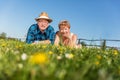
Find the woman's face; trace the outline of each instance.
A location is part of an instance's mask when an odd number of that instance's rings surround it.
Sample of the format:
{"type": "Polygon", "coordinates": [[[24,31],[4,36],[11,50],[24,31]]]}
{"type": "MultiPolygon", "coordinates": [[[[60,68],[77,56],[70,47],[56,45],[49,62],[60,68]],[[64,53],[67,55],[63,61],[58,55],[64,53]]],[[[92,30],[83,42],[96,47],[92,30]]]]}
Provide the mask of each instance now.
{"type": "Polygon", "coordinates": [[[48,27],[49,22],[45,19],[39,19],[37,22],[40,30],[43,31],[48,27]]]}
{"type": "Polygon", "coordinates": [[[66,36],[64,37],[69,36],[70,32],[70,29],[66,26],[60,26],[60,34],[61,32],[62,36],[66,36]]]}

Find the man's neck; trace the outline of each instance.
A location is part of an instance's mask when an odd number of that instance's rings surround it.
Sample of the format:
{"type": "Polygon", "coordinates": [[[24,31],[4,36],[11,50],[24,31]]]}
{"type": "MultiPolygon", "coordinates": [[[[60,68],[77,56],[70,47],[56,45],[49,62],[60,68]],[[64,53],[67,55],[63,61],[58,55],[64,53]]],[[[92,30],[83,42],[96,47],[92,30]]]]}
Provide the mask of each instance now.
{"type": "Polygon", "coordinates": [[[46,30],[41,30],[42,33],[46,32],[44,31],[46,30]]]}

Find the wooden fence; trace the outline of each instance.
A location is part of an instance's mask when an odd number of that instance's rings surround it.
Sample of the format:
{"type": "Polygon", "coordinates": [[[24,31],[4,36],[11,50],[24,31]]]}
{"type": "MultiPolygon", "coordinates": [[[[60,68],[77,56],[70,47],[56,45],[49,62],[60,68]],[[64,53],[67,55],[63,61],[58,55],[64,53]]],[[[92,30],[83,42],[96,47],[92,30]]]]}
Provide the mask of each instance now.
{"type": "Polygon", "coordinates": [[[98,45],[85,43],[87,47],[88,46],[94,46],[104,48],[115,48],[120,49],[120,46],[119,44],[119,48],[118,46],[114,47],[116,46],[109,46],[105,43],[110,42],[116,42],[117,43],[118,42],[120,45],[120,41],[120,40],[116,40],[108,39],[91,39],[93,40],[80,38],[78,40],[78,44],[81,44],[83,42],[87,42],[85,41],[90,42],[100,42],[102,44],[98,45]]]}

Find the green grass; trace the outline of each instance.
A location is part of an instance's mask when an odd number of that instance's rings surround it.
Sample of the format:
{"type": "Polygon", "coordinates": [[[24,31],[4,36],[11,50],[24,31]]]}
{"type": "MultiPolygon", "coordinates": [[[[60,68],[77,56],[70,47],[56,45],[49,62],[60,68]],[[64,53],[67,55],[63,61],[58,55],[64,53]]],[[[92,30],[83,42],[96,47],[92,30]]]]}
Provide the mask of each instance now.
{"type": "Polygon", "coordinates": [[[0,42],[0,80],[119,80],[120,78],[120,52],[119,50],[111,49],[102,50],[98,48],[94,47],[90,48],[83,47],[82,49],[74,49],[62,46],[46,45],[39,44],[33,45],[24,43],[24,42],[9,40],[5,40],[1,39],[0,42]]]}

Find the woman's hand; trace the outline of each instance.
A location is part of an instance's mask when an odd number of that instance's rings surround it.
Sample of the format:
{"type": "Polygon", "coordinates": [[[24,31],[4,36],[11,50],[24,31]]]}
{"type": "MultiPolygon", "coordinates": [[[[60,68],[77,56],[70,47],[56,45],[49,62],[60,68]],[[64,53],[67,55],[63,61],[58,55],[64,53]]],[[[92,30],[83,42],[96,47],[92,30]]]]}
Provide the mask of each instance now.
{"type": "Polygon", "coordinates": [[[64,33],[64,37],[65,37],[69,39],[71,38],[70,33],[66,33],[65,35],[64,33]]]}

